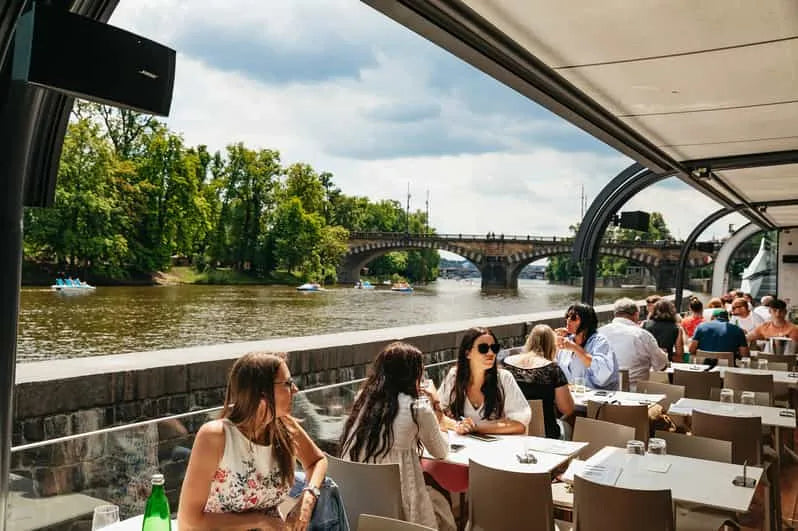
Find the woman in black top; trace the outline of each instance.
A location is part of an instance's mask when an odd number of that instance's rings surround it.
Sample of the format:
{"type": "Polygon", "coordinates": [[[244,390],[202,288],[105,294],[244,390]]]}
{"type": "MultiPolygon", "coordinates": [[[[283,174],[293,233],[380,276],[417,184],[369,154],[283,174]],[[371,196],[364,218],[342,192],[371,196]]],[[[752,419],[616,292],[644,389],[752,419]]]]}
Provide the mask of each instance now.
{"type": "Polygon", "coordinates": [[[654,309],[649,319],[643,323],[643,328],[651,333],[655,338],[660,348],[666,352],[670,360],[676,362],[683,362],[684,342],[680,327],[677,323],[677,313],[674,305],[670,300],[661,299],[655,304],[654,309]]]}
{"type": "Polygon", "coordinates": [[[558,410],[561,415],[570,415],[574,408],[573,399],[564,373],[554,360],[556,353],[556,335],[548,325],[536,325],[525,342],[524,352],[504,359],[505,368],[513,375],[527,400],[541,399],[543,403],[544,419],[546,437],[555,439],[566,438],[570,431],[563,421],[559,420],[558,410]]]}

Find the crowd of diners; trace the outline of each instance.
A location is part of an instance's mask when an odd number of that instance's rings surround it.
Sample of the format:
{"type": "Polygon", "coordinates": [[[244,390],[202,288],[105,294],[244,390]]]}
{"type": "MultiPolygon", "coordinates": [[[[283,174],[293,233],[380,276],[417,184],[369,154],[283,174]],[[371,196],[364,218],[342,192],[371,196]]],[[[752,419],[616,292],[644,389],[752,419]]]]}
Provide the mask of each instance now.
{"type": "MultiPolygon", "coordinates": [[[[450,450],[446,433],[525,434],[532,415],[527,400],[542,399],[546,438],[569,439],[574,402],[569,385],[578,382],[593,389],[617,389],[620,369],[628,369],[630,384],[646,379],[648,371],[665,369],[669,361],[686,361],[697,349],[746,355],[749,342],[781,335],[798,342],[798,328],[787,320],[785,301],[766,295],[755,308],[752,299],[738,292],[710,300],[706,311],[698,298],[689,299],[689,313],[682,319],[671,301],[654,295],[647,298],[644,316],[635,300],[624,298],[615,302],[613,320],[600,327],[594,307],[575,303],[566,310],[563,326],[534,325],[521,352],[498,360],[501,346],[491,329],[478,327],[464,331],[455,363],[437,387],[426,382],[422,351],[402,341],[389,344],[377,354],[346,421],[340,441],[341,459],[367,463],[396,463],[400,467],[404,519],[438,529],[454,529],[454,517],[441,485],[468,479],[463,467],[419,458],[423,447],[433,458],[444,458],[450,450]]],[[[203,425],[197,434],[182,489],[178,516],[181,529],[308,529],[327,469],[327,458],[291,414],[291,398],[297,390],[283,355],[255,351],[237,360],[229,375],[226,398],[221,418],[203,425]],[[301,462],[305,485],[294,508],[284,516],[277,509],[295,483],[295,461],[301,462]]]]}

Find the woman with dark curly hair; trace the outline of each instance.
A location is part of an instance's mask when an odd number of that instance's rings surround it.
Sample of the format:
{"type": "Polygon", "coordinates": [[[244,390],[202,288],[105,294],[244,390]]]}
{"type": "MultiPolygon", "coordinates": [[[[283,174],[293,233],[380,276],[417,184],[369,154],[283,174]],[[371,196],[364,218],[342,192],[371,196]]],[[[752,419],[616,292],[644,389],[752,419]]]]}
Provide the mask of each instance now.
{"type": "Polygon", "coordinates": [[[404,520],[435,528],[439,527],[425,483],[419,458],[424,447],[433,457],[442,458],[448,454],[448,441],[439,428],[439,421],[443,416],[435,389],[422,389],[423,357],[419,349],[406,343],[394,342],[387,346],[378,354],[355,402],[341,437],[342,459],[366,463],[399,464],[402,487],[401,492],[404,515],[404,520]],[[429,401],[417,400],[421,395],[427,397],[429,401]]]}
{"type": "Polygon", "coordinates": [[[593,306],[579,303],[570,306],[566,312],[566,327],[554,330],[558,337],[558,344],[557,363],[564,372],[569,383],[574,383],[576,378],[583,378],[585,383],[589,388],[600,389],[613,389],[617,388],[618,364],[614,352],[605,336],[597,332],[598,319],[593,306]]]}
{"type": "Polygon", "coordinates": [[[497,368],[497,354],[501,347],[492,331],[488,328],[474,327],[465,332],[461,342],[458,354],[457,365],[448,372],[439,390],[441,404],[447,415],[441,425],[447,429],[452,429],[462,434],[473,432],[493,434],[524,434],[531,417],[529,405],[512,374],[506,370],[497,368]]]}
{"type": "Polygon", "coordinates": [[[684,343],[680,328],[677,322],[677,313],[674,305],[670,300],[662,299],[655,304],[654,309],[650,317],[642,325],[644,329],[648,331],[655,337],[660,348],[666,352],[670,360],[676,362],[683,362],[684,343]]]}

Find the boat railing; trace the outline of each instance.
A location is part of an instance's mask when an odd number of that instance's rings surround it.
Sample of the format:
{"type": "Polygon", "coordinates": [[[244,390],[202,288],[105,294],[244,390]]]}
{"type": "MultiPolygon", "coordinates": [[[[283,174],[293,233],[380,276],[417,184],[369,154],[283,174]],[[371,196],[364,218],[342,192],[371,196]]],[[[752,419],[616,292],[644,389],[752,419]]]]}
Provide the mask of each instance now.
{"type": "MultiPolygon", "coordinates": [[[[159,471],[165,475],[167,492],[172,510],[176,512],[179,494],[196,433],[205,422],[219,417],[222,407],[215,406],[144,421],[131,423],[12,447],[8,500],[7,529],[71,528],[75,525],[90,525],[94,507],[111,503],[119,506],[122,519],[143,513],[152,474],[159,471]]],[[[317,444],[327,452],[336,453],[343,426],[364,378],[299,391],[294,397],[292,413],[317,444]]],[[[446,361],[425,366],[428,376],[438,382],[455,361],[446,361]]]]}

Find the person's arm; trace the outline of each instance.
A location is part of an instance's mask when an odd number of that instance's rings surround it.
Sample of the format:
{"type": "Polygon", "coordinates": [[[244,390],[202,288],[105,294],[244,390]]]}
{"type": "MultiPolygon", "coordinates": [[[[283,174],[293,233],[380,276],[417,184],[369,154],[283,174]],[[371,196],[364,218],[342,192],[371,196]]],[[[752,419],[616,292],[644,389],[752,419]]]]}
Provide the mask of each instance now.
{"type": "Polygon", "coordinates": [[[520,388],[512,375],[507,370],[499,369],[498,374],[499,384],[502,388],[504,393],[504,418],[496,420],[477,422],[476,432],[495,434],[525,434],[531,418],[531,411],[528,403],[520,388]]]}
{"type": "Polygon", "coordinates": [[[558,341],[558,348],[562,350],[568,350],[574,352],[585,367],[589,369],[591,367],[593,360],[593,355],[576,342],[566,337],[560,337],[558,341]]]}
{"type": "MultiPolygon", "coordinates": [[[[324,480],[327,469],[327,460],[323,453],[293,417],[284,417],[283,421],[290,434],[295,447],[296,455],[306,475],[306,487],[320,488],[324,480]]],[[[306,529],[311,519],[317,499],[309,490],[303,490],[297,503],[286,518],[287,529],[295,530],[302,530],[306,529]]]]}
{"type": "Polygon", "coordinates": [[[746,339],[749,344],[753,341],[760,340],[766,339],[765,338],[762,332],[763,325],[758,326],[753,330],[747,334],[746,339]]]}
{"type": "Polygon", "coordinates": [[[285,528],[283,519],[255,511],[242,513],[206,513],[204,510],[215,473],[224,452],[225,437],[222,421],[213,421],[202,426],[196,436],[188,464],[180,495],[178,517],[181,527],[207,529],[230,529],[243,530],[257,528],[264,530],[279,530],[285,528]]]}
{"type": "Polygon", "coordinates": [[[603,388],[607,386],[617,375],[617,363],[614,353],[605,337],[597,334],[595,334],[589,339],[592,362],[586,371],[586,377],[592,387],[603,388]]]}
{"type": "Polygon", "coordinates": [[[643,333],[639,334],[641,344],[641,350],[647,354],[649,359],[650,368],[656,371],[664,369],[668,363],[668,359],[667,355],[659,346],[655,337],[647,330],[643,333]]]}
{"type": "Polygon", "coordinates": [[[419,434],[419,438],[426,449],[433,457],[441,459],[447,456],[449,451],[448,441],[439,428],[439,422],[433,408],[420,408],[416,410],[416,419],[418,423],[419,434]]]}
{"type": "Polygon", "coordinates": [[[677,334],[674,352],[676,359],[675,361],[679,362],[683,360],[684,346],[684,341],[682,332],[680,327],[677,326],[677,334]]]}
{"type": "Polygon", "coordinates": [[[691,356],[695,356],[698,349],[698,340],[694,339],[690,342],[689,348],[689,352],[691,356]]]}
{"type": "Polygon", "coordinates": [[[554,398],[557,409],[562,416],[568,416],[572,414],[575,406],[574,404],[573,397],[567,384],[557,387],[555,390],[555,396],[554,398]]]}
{"type": "Polygon", "coordinates": [[[794,343],[798,343],[798,327],[794,326],[793,326],[788,334],[788,336],[794,343]]]}

